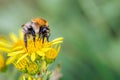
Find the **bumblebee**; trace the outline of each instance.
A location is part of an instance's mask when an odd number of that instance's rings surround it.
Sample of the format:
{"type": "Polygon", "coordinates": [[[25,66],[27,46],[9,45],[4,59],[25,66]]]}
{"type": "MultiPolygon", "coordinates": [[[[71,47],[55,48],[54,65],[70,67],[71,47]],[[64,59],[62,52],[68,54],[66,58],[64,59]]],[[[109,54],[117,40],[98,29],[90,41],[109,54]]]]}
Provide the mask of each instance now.
{"type": "Polygon", "coordinates": [[[27,22],[27,23],[22,25],[22,27],[24,35],[24,39],[25,47],[27,47],[27,40],[28,36],[30,36],[31,35],[33,39],[33,40],[35,43],[36,35],[40,36],[38,37],[43,39],[43,43],[45,38],[47,39],[47,42],[50,34],[50,30],[48,24],[48,23],[45,19],[41,18],[35,18],[33,19],[29,22],[27,22]]]}

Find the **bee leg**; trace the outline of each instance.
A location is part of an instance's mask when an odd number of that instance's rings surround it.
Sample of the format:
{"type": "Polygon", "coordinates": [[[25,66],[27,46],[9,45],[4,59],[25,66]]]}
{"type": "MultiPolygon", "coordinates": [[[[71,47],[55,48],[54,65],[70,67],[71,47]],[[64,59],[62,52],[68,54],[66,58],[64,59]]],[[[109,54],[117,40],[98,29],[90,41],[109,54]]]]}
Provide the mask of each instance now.
{"type": "Polygon", "coordinates": [[[48,32],[46,37],[48,42],[49,42],[49,40],[50,32],[49,34],[48,32]]]}
{"type": "Polygon", "coordinates": [[[32,30],[31,33],[33,37],[34,44],[35,46],[35,36],[36,38],[35,32],[36,31],[32,30]]]}
{"type": "Polygon", "coordinates": [[[41,37],[43,38],[42,43],[44,43],[45,37],[46,36],[41,37]]]}
{"type": "Polygon", "coordinates": [[[46,38],[49,43],[49,36],[46,37],[46,38]]]}
{"type": "Polygon", "coordinates": [[[27,47],[27,34],[25,32],[24,37],[24,42],[26,49],[27,47]]]}
{"type": "Polygon", "coordinates": [[[39,32],[38,36],[39,40],[41,36],[41,32],[39,32]]]}
{"type": "Polygon", "coordinates": [[[42,42],[44,43],[45,37],[46,39],[49,43],[49,35],[46,34],[42,36],[43,40],[42,42]]]}
{"type": "Polygon", "coordinates": [[[46,37],[47,41],[50,41],[48,40],[49,36],[49,32],[51,31],[48,30],[50,29],[44,26],[42,27],[40,27],[39,34],[39,38],[40,36],[43,40],[41,41],[44,43],[46,37]]]}
{"type": "Polygon", "coordinates": [[[43,28],[40,27],[38,35],[39,40],[41,37],[41,33],[42,35],[41,30],[43,28]]]}

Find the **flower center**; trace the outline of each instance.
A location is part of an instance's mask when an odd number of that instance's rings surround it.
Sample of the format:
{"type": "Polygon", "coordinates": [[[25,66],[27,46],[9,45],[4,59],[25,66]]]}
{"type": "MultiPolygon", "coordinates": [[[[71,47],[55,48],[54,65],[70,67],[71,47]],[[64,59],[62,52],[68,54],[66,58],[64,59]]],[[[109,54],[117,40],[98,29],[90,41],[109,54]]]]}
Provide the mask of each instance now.
{"type": "Polygon", "coordinates": [[[39,50],[43,47],[44,43],[42,43],[42,40],[38,40],[40,39],[36,40],[34,43],[33,40],[28,40],[28,44],[27,42],[28,46],[27,47],[28,53],[33,53],[34,51],[34,53],[39,50]]]}

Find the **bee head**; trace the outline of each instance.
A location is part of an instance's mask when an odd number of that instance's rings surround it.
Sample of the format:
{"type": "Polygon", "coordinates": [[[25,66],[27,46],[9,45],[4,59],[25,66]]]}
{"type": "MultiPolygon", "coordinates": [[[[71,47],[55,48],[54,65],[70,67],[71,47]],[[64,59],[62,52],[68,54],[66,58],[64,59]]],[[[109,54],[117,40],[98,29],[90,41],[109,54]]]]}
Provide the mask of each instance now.
{"type": "Polygon", "coordinates": [[[40,27],[40,31],[42,34],[46,34],[49,33],[49,28],[45,26],[41,26],[43,27],[40,27]]]}

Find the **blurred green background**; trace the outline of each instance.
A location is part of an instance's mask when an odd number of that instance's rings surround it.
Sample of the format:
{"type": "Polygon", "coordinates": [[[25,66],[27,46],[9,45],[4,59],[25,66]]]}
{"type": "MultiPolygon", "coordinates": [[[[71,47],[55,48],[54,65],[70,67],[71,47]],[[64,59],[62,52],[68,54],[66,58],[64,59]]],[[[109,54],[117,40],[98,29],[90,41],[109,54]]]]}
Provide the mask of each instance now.
{"type": "MultiPolygon", "coordinates": [[[[63,76],[62,80],[120,80],[120,0],[0,0],[0,34],[2,35],[6,35],[10,33],[11,32],[13,32],[17,34],[19,29],[22,27],[20,26],[35,17],[41,17],[46,19],[49,23],[50,29],[51,29],[51,33],[50,40],[61,36],[64,37],[64,42],[63,42],[61,51],[57,59],[53,65],[53,68],[59,61],[62,65],[62,72],[63,76]]],[[[10,73],[8,72],[4,73],[0,73],[0,80],[17,80],[19,73],[17,73],[17,70],[11,69],[10,68],[10,73]]]]}

